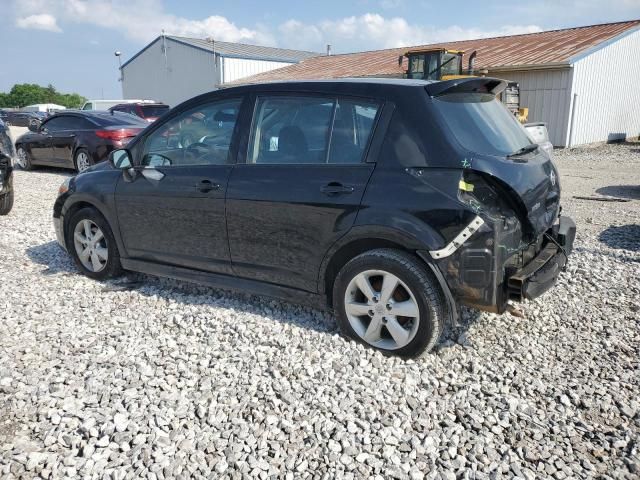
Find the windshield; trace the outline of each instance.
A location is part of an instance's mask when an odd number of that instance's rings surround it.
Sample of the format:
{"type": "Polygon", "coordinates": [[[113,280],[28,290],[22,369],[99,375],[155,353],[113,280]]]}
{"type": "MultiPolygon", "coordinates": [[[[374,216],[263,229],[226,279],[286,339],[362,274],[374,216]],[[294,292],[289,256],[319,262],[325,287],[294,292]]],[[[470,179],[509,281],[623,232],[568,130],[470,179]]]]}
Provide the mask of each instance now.
{"type": "Polygon", "coordinates": [[[442,58],[441,69],[442,70],[441,74],[442,76],[451,75],[460,75],[460,70],[461,58],[458,54],[453,54],[445,53],[442,58]]]}
{"type": "Polygon", "coordinates": [[[484,154],[505,156],[517,152],[533,143],[524,129],[510,112],[492,94],[460,93],[455,93],[435,98],[433,103],[462,146],[469,151],[484,154]]]}
{"type": "Polygon", "coordinates": [[[144,118],[154,117],[158,117],[162,116],[165,112],[169,110],[169,106],[165,105],[143,105],[141,107],[143,114],[144,118]]]}

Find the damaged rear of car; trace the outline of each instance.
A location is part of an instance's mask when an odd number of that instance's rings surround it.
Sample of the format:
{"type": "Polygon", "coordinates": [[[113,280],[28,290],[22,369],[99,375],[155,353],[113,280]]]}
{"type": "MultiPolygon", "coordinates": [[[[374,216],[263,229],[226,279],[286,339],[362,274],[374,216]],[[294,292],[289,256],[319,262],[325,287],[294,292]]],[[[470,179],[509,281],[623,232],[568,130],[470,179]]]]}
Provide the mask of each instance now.
{"type": "Polygon", "coordinates": [[[411,180],[405,179],[404,192],[417,192],[415,198],[405,193],[406,201],[415,203],[410,209],[437,238],[438,248],[418,252],[423,259],[437,266],[455,300],[468,306],[499,313],[505,312],[508,300],[519,301],[536,298],[553,286],[571,251],[575,235],[575,224],[570,218],[561,215],[560,184],[557,171],[547,152],[534,143],[525,130],[495,97],[507,86],[505,81],[488,78],[471,78],[425,85],[424,114],[419,122],[408,110],[399,108],[390,128],[386,155],[403,165],[411,180]]]}

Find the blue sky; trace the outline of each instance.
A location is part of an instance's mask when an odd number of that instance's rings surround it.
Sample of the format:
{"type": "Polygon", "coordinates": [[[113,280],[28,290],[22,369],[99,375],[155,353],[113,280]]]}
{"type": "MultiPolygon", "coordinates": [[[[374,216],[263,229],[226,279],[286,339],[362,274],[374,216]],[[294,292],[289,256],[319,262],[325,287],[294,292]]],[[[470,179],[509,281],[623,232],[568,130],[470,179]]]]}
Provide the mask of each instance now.
{"type": "Polygon", "coordinates": [[[444,2],[440,0],[326,0],[322,1],[248,0],[224,1],[189,0],[0,0],[0,42],[4,68],[0,69],[0,91],[6,91],[15,83],[31,82],[45,85],[51,83],[64,92],[74,91],[90,98],[121,98],[115,50],[120,50],[125,61],[164,30],[168,33],[199,37],[212,36],[218,40],[235,41],[317,51],[323,51],[329,42],[336,53],[527,32],[640,18],[640,0],[497,0],[444,2]]]}

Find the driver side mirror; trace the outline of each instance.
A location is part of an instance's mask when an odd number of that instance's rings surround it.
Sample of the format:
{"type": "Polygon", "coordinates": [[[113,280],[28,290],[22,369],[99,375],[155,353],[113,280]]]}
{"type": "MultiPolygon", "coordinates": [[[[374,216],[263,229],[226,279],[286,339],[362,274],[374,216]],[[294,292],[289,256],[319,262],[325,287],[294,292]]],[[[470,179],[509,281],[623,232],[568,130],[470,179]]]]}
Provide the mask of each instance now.
{"type": "Polygon", "coordinates": [[[28,127],[29,131],[38,133],[40,130],[44,131],[47,129],[43,128],[41,129],[39,124],[37,123],[29,123],[28,127]]]}
{"type": "Polygon", "coordinates": [[[114,168],[122,170],[127,170],[133,167],[133,162],[130,154],[128,150],[124,149],[119,149],[111,152],[109,156],[109,162],[114,168]]]}

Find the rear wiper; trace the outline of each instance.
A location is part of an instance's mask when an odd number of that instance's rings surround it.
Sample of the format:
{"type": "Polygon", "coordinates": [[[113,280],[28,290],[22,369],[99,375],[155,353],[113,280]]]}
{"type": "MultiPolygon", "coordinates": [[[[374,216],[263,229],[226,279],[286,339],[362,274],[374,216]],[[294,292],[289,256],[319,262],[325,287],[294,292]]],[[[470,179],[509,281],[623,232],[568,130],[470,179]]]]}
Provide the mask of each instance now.
{"type": "Polygon", "coordinates": [[[536,144],[530,144],[526,146],[525,146],[514,152],[506,156],[509,158],[510,157],[521,155],[532,152],[538,149],[538,145],[536,144]]]}

